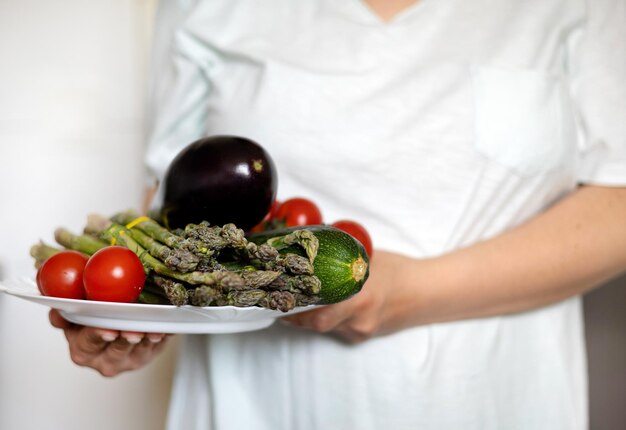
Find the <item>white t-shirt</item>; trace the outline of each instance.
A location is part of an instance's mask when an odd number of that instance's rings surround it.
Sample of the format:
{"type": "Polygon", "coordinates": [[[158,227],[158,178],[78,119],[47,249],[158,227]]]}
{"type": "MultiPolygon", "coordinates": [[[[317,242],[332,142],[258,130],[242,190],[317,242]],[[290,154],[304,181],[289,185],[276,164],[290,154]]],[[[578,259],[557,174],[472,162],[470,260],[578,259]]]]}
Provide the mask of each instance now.
{"type": "MultiPolygon", "coordinates": [[[[486,239],[525,221],[574,189],[579,182],[612,185],[626,185],[626,49],[626,3],[622,0],[423,0],[385,24],[359,0],[170,0],[161,5],[156,43],[153,127],[146,160],[152,174],[159,178],[179,149],[203,135],[232,134],[250,137],[265,147],[277,163],[280,199],[303,195],[318,203],[327,222],[343,218],[357,219],[369,229],[376,247],[418,258],[437,255],[486,239]]],[[[236,335],[185,336],[175,380],[169,420],[169,429],[241,429],[270,430],[349,429],[577,430],[587,427],[586,369],[580,299],[575,297],[555,305],[519,314],[418,327],[351,346],[331,337],[277,324],[264,330],[236,335]]]]}

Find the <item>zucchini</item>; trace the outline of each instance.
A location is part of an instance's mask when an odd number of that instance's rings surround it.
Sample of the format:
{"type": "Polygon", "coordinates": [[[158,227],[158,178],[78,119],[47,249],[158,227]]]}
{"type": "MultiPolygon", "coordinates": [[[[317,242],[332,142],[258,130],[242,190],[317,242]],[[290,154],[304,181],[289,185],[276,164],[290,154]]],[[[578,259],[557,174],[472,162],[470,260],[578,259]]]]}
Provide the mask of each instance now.
{"type": "Polygon", "coordinates": [[[280,254],[294,253],[299,255],[313,257],[314,274],[321,280],[320,303],[327,304],[336,303],[346,299],[360,291],[369,275],[369,258],[363,246],[349,234],[330,226],[324,225],[314,225],[264,231],[250,234],[248,240],[260,245],[271,239],[281,237],[298,230],[308,230],[319,240],[319,247],[313,256],[301,246],[295,244],[287,246],[279,250],[280,254]]]}

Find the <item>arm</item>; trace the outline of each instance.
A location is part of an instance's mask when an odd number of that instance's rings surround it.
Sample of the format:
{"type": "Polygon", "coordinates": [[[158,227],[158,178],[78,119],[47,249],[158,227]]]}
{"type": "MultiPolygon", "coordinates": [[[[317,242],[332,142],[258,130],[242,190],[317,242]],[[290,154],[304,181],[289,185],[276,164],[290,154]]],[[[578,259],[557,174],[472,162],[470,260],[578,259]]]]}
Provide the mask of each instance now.
{"type": "Polygon", "coordinates": [[[362,292],[348,301],[288,318],[292,323],[323,332],[333,331],[353,341],[363,340],[374,335],[389,333],[417,325],[519,312],[551,304],[588,291],[626,270],[626,188],[584,186],[530,221],[493,238],[436,258],[419,260],[378,251],[372,261],[371,275],[362,292]]]}

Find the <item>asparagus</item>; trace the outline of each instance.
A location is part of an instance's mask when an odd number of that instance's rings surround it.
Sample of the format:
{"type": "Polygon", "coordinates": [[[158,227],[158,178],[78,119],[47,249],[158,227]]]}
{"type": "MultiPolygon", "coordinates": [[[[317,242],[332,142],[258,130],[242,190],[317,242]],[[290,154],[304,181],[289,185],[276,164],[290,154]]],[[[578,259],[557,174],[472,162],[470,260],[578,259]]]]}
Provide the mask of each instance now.
{"type": "Polygon", "coordinates": [[[137,302],[145,304],[164,305],[170,305],[171,303],[164,297],[158,294],[153,293],[148,291],[144,287],[139,296],[137,302]]]}
{"type": "Polygon", "coordinates": [[[280,291],[269,292],[259,289],[253,289],[242,291],[232,291],[225,294],[221,294],[216,289],[206,286],[201,286],[194,289],[190,294],[190,299],[193,306],[230,306],[243,307],[258,306],[281,311],[286,312],[292,309],[296,306],[296,296],[288,292],[280,291]]]}
{"type": "MultiPolygon", "coordinates": [[[[206,222],[187,225],[184,230],[169,231],[150,218],[137,216],[132,210],[116,214],[110,219],[97,215],[90,215],[84,233],[76,235],[64,228],[55,230],[55,240],[66,249],[73,249],[90,255],[111,243],[127,247],[139,257],[149,277],[139,298],[139,303],[205,306],[258,306],[285,311],[297,306],[304,306],[319,302],[320,282],[314,274],[313,262],[320,246],[315,235],[304,229],[295,231],[282,236],[271,238],[262,244],[248,242],[242,230],[231,224],[220,226],[211,226],[206,222]],[[279,253],[293,245],[300,245],[304,250],[307,256],[279,253]]],[[[37,268],[50,256],[62,250],[41,242],[30,248],[37,268]]]]}
{"type": "Polygon", "coordinates": [[[292,309],[296,306],[296,300],[295,295],[291,293],[286,291],[273,291],[268,293],[257,302],[258,305],[269,309],[278,310],[286,312],[292,309]]]}
{"type": "Polygon", "coordinates": [[[254,270],[252,271],[244,271],[240,273],[244,281],[246,288],[252,289],[256,289],[263,288],[267,286],[273,282],[280,276],[281,276],[281,272],[275,271],[254,270]]]}
{"type": "Polygon", "coordinates": [[[39,268],[43,263],[47,259],[53,255],[61,251],[61,249],[56,248],[46,244],[42,240],[40,242],[32,246],[30,250],[30,254],[35,260],[35,268],[39,268]]]}
{"type": "Polygon", "coordinates": [[[215,302],[218,306],[228,306],[247,307],[256,305],[269,294],[265,291],[260,289],[249,289],[251,290],[239,291],[232,291],[224,295],[218,296],[215,302]]]}
{"type": "Polygon", "coordinates": [[[204,221],[199,224],[189,224],[184,228],[183,237],[202,243],[208,249],[213,250],[218,252],[225,248],[229,247],[235,249],[245,249],[247,243],[244,232],[231,223],[225,225],[221,227],[217,226],[210,226],[208,222],[204,221]]]}
{"type": "Polygon", "coordinates": [[[246,245],[246,249],[248,256],[251,260],[258,260],[261,262],[269,263],[274,262],[278,259],[280,254],[277,249],[273,247],[268,244],[264,244],[258,245],[254,242],[250,242],[246,245]]]}
{"type": "Polygon", "coordinates": [[[316,257],[319,247],[319,241],[313,233],[307,230],[303,229],[301,230],[296,230],[286,235],[274,237],[267,240],[266,243],[279,250],[285,249],[294,244],[300,245],[305,251],[312,265],[316,257]]]}
{"type": "Polygon", "coordinates": [[[294,296],[296,300],[296,306],[307,306],[316,304],[320,302],[321,298],[318,296],[314,295],[310,295],[299,293],[294,293],[294,296]]]}
{"type": "Polygon", "coordinates": [[[131,230],[140,230],[146,235],[170,248],[175,249],[185,250],[194,254],[201,258],[206,256],[210,257],[227,247],[238,249],[245,248],[247,242],[243,230],[239,229],[233,224],[227,224],[222,227],[210,226],[208,222],[202,222],[198,224],[188,224],[184,230],[170,231],[150,218],[140,219],[135,211],[126,211],[115,215],[110,219],[117,224],[126,225],[140,220],[131,230]]]}
{"type": "Polygon", "coordinates": [[[189,284],[198,285],[205,285],[223,287],[227,289],[233,289],[244,285],[244,281],[239,274],[232,272],[202,272],[196,271],[184,273],[177,272],[169,268],[162,262],[151,255],[133,239],[127,229],[120,225],[113,223],[110,227],[101,234],[104,239],[115,239],[116,243],[127,247],[137,255],[148,270],[152,270],[158,274],[178,280],[189,284]]]}
{"type": "Polygon", "coordinates": [[[200,260],[198,256],[185,249],[173,249],[157,241],[140,230],[134,229],[129,229],[132,238],[149,252],[152,256],[161,260],[167,266],[171,269],[181,272],[188,272],[196,269],[200,260]]]}
{"type": "Polygon", "coordinates": [[[111,223],[111,221],[105,217],[99,214],[89,214],[87,218],[87,223],[84,229],[84,234],[99,235],[101,231],[105,230],[111,223]]]}
{"type": "Polygon", "coordinates": [[[300,275],[296,276],[282,275],[265,287],[269,290],[286,291],[294,293],[303,293],[309,295],[316,295],[320,293],[321,289],[321,281],[315,275],[300,275]]]}
{"type": "Polygon", "coordinates": [[[288,254],[278,260],[278,265],[285,268],[289,272],[296,275],[314,275],[314,269],[313,265],[307,258],[294,254],[288,254]]]}
{"type": "Polygon", "coordinates": [[[64,228],[57,228],[54,233],[55,240],[61,245],[68,249],[77,250],[86,254],[93,255],[97,251],[107,246],[107,243],[89,234],[76,235],[64,228]]]}
{"type": "Polygon", "coordinates": [[[205,256],[201,257],[196,268],[196,270],[203,272],[209,272],[226,270],[225,266],[217,261],[217,259],[211,256],[205,256]]]}
{"type": "Polygon", "coordinates": [[[202,285],[190,291],[189,296],[191,305],[203,307],[212,305],[218,298],[221,294],[217,290],[211,287],[204,285],[202,285]]]}
{"type": "MultiPolygon", "coordinates": [[[[132,237],[152,255],[170,265],[168,258],[173,259],[171,268],[183,272],[195,269],[199,262],[188,254],[202,255],[202,267],[217,266],[217,261],[211,256],[226,248],[230,248],[244,252],[249,259],[265,263],[268,269],[274,269],[282,267],[294,274],[313,274],[312,262],[315,257],[319,245],[316,237],[307,230],[298,230],[287,235],[276,238],[270,239],[269,243],[259,245],[247,242],[244,232],[231,223],[221,226],[210,226],[208,222],[202,222],[198,224],[188,224],[182,232],[183,237],[172,233],[153,220],[146,218],[130,229],[132,237]],[[309,263],[304,262],[304,258],[291,253],[282,258],[277,250],[293,245],[298,244],[304,247],[309,259],[309,263]],[[171,248],[181,251],[172,254],[171,248]],[[182,260],[182,266],[178,266],[178,260],[182,260]]],[[[120,224],[127,224],[137,220],[137,213],[130,211],[115,214],[111,219],[120,224]]]]}
{"type": "MultiPolygon", "coordinates": [[[[166,245],[171,248],[179,248],[183,247],[183,238],[173,233],[150,218],[146,218],[137,224],[134,228],[138,229],[154,239],[166,245]]],[[[114,215],[111,219],[112,222],[122,225],[126,225],[138,219],[139,215],[133,211],[126,211],[114,215]]]]}
{"type": "Polygon", "coordinates": [[[156,275],[152,275],[150,278],[154,285],[162,290],[170,304],[177,306],[182,306],[187,304],[189,300],[188,292],[184,285],[171,279],[156,275]]]}

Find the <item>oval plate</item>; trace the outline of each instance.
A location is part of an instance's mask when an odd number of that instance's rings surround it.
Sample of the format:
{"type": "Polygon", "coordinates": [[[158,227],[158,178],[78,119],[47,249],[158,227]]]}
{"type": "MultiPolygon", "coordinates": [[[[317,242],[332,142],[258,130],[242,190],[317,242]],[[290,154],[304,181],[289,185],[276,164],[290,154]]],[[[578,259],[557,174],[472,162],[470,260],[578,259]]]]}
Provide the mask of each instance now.
{"type": "Polygon", "coordinates": [[[288,312],[284,312],[257,307],[237,307],[233,306],[209,307],[158,305],[131,303],[122,303],[56,298],[40,295],[34,280],[29,278],[22,278],[0,282],[0,291],[33,302],[59,310],[64,318],[74,323],[88,326],[118,330],[144,332],[200,334],[219,333],[236,333],[262,329],[271,326],[277,318],[310,310],[320,306],[314,305],[295,308],[288,312]]]}

